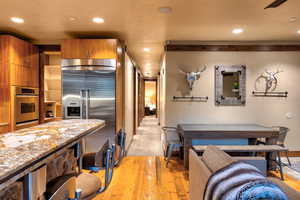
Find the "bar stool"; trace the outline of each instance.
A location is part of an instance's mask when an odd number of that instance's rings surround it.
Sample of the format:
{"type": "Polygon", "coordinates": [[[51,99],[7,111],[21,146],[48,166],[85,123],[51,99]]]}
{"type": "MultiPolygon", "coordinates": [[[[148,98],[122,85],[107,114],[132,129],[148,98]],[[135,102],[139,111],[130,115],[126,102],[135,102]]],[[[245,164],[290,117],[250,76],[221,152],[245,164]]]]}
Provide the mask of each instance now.
{"type": "Polygon", "coordinates": [[[118,152],[118,154],[116,153],[117,158],[116,159],[114,164],[116,167],[125,156],[125,150],[126,138],[126,134],[124,130],[122,129],[116,134],[115,139],[115,152],[118,152]]]}
{"type": "Polygon", "coordinates": [[[82,168],[91,171],[89,172],[79,172],[79,174],[73,174],[65,176],[60,177],[52,181],[48,184],[46,193],[49,200],[65,200],[69,199],[82,200],[89,200],[93,198],[98,194],[106,190],[112,180],[114,164],[114,154],[113,149],[110,147],[108,139],[105,144],[96,152],[84,154],[82,158],[82,168]],[[98,172],[101,170],[105,170],[105,175],[104,184],[94,173],[98,172]],[[58,194],[62,195],[60,198],[58,194]],[[71,190],[65,190],[69,188],[71,190]]]}
{"type": "MultiPolygon", "coordinates": [[[[276,145],[280,146],[285,148],[285,141],[287,134],[290,130],[289,128],[285,127],[278,126],[274,126],[271,128],[278,130],[279,132],[278,141],[277,139],[276,145]]],[[[267,144],[262,139],[258,139],[256,143],[257,144],[265,144],[263,145],[267,144]]],[[[286,156],[288,163],[289,166],[291,166],[291,163],[288,155],[288,151],[285,151],[286,156]]],[[[278,159],[280,159],[280,160],[277,161],[281,163],[281,164],[287,165],[283,163],[282,163],[280,157],[280,155],[278,155],[278,159]]]]}
{"type": "Polygon", "coordinates": [[[176,148],[181,149],[179,148],[183,147],[181,140],[181,138],[178,132],[176,127],[162,127],[162,129],[164,132],[164,136],[166,145],[165,150],[165,154],[166,166],[167,168],[169,163],[173,152],[176,148]]]}
{"type": "Polygon", "coordinates": [[[86,200],[91,199],[96,195],[106,190],[109,185],[111,181],[113,176],[114,160],[114,151],[115,147],[110,147],[108,139],[105,144],[101,148],[101,149],[96,152],[89,153],[85,153],[82,158],[82,169],[89,170],[91,173],[86,173],[84,172],[79,175],[76,180],[77,184],[77,189],[81,189],[81,198],[86,200]],[[104,184],[101,183],[101,180],[94,174],[102,170],[105,170],[105,175],[104,184]]]}
{"type": "Polygon", "coordinates": [[[76,194],[76,176],[74,175],[65,175],[67,176],[60,177],[50,182],[51,187],[47,187],[47,190],[45,195],[47,200],[59,200],[76,199],[76,195],[77,196],[79,200],[79,198],[76,194]]]}

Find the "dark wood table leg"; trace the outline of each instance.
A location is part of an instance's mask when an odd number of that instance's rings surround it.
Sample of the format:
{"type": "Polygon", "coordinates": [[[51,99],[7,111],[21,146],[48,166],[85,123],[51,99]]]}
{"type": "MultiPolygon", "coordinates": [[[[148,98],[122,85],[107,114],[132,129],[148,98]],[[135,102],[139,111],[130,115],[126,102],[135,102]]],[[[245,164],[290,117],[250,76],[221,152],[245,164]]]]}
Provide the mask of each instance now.
{"type": "MultiPolygon", "coordinates": [[[[267,164],[267,170],[272,170],[276,169],[277,165],[276,166],[276,162],[274,162],[276,159],[276,152],[272,153],[268,153],[266,154],[267,164]]],[[[266,138],[266,145],[276,145],[278,140],[278,137],[277,136],[275,137],[266,138]]]]}
{"type": "Polygon", "coordinates": [[[184,138],[184,166],[187,170],[189,167],[189,150],[192,146],[192,139],[188,138],[184,138]]]}

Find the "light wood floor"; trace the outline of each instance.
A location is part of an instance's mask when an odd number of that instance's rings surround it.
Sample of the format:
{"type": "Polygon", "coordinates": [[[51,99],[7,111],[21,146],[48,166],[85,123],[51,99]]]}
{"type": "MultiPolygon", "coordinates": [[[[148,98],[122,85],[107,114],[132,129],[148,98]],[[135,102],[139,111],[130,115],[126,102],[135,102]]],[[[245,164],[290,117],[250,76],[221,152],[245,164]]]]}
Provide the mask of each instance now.
{"type": "MultiPolygon", "coordinates": [[[[184,170],[182,161],[178,159],[176,160],[173,159],[168,168],[165,167],[165,162],[162,157],[144,157],[130,156],[123,159],[119,167],[115,168],[114,177],[108,189],[103,193],[98,195],[94,200],[188,200],[189,195],[188,192],[188,183],[186,171],[184,170]]],[[[300,192],[300,182],[285,176],[285,181],[286,183],[300,192]]],[[[279,174],[274,173],[275,176],[279,176],[279,174]]]]}
{"type": "Polygon", "coordinates": [[[175,162],[170,163],[169,168],[165,168],[165,162],[162,157],[144,157],[130,156],[123,159],[119,167],[115,168],[114,177],[108,189],[103,193],[98,195],[94,200],[188,200],[188,183],[182,161],[176,160],[176,164],[175,162]]]}

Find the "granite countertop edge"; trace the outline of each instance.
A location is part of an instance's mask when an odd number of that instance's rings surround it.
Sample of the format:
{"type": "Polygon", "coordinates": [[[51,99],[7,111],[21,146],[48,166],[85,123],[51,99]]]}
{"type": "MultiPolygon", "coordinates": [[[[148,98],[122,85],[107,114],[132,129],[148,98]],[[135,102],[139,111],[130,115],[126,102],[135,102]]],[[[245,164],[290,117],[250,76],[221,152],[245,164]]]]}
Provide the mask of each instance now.
{"type": "Polygon", "coordinates": [[[105,126],[105,121],[101,120],[63,120],[59,121],[51,122],[28,128],[0,135],[0,184],[2,184],[2,180],[15,173],[25,167],[67,145],[96,130],[105,126]],[[14,147],[5,144],[5,137],[16,136],[20,138],[25,137],[36,137],[46,135],[49,137],[48,138],[40,140],[22,144],[21,141],[20,146],[14,147]],[[10,158],[12,154],[15,159],[10,158]],[[17,162],[19,158],[20,162],[17,162]],[[25,158],[23,157],[25,154],[25,158]]]}

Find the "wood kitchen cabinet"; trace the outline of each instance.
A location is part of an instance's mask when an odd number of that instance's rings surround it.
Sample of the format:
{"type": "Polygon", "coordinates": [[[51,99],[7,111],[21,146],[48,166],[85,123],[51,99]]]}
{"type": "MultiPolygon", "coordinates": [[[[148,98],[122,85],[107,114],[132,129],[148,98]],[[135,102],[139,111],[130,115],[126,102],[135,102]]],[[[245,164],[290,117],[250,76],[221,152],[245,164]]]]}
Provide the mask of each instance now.
{"type": "Polygon", "coordinates": [[[11,91],[12,86],[19,86],[28,87],[39,88],[39,57],[38,48],[28,42],[22,40],[13,36],[7,35],[1,35],[0,38],[0,126],[1,124],[0,132],[6,132],[8,129],[13,130],[12,120],[14,111],[11,106],[14,96],[11,91]]]}
{"type": "Polygon", "coordinates": [[[0,38],[0,62],[2,63],[1,67],[1,71],[5,70],[4,69],[9,71],[9,74],[5,74],[5,78],[9,78],[9,85],[33,87],[38,88],[39,86],[39,77],[38,48],[31,44],[18,38],[12,36],[6,35],[2,35],[0,38]]]}
{"type": "Polygon", "coordinates": [[[62,52],[62,58],[67,59],[109,59],[116,58],[117,56],[117,46],[118,40],[114,39],[68,39],[70,40],[65,40],[63,41],[61,46],[62,52]]]}
{"type": "MultiPolygon", "coordinates": [[[[4,63],[0,61],[0,134],[8,131],[9,128],[8,123],[9,125],[10,113],[10,97],[9,78],[9,69],[8,64],[4,63]]],[[[1,48],[0,50],[1,52],[1,48]]]]}
{"type": "Polygon", "coordinates": [[[10,47],[10,51],[9,62],[11,66],[10,67],[10,73],[11,85],[20,86],[24,86],[38,88],[39,86],[39,76],[38,53],[38,48],[33,45],[27,42],[17,38],[10,36],[9,37],[10,41],[9,45],[10,47]]]}

